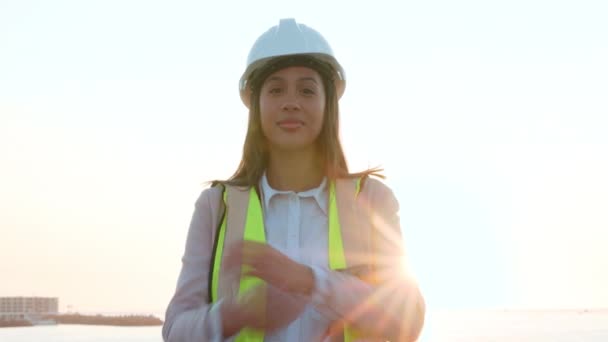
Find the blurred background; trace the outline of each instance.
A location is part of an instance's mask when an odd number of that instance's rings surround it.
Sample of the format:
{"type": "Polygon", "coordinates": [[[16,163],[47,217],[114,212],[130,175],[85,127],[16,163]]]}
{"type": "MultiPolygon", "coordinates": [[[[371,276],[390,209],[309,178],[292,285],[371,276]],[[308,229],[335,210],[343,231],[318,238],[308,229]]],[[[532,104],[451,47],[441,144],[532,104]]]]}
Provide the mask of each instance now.
{"type": "Polygon", "coordinates": [[[604,1],[374,1],[311,1],[295,4],[279,1],[204,2],[200,1],[0,1],[0,296],[51,296],[60,298],[60,311],[163,313],[175,287],[188,226],[196,199],[209,180],[227,178],[236,170],[245,134],[247,113],[239,98],[237,86],[249,49],[257,37],[284,17],[292,17],[324,34],[347,73],[347,88],[341,102],[342,138],[352,170],[381,165],[401,204],[401,218],[410,263],[419,280],[430,310],[608,308],[608,125],[608,4],[604,1]]]}

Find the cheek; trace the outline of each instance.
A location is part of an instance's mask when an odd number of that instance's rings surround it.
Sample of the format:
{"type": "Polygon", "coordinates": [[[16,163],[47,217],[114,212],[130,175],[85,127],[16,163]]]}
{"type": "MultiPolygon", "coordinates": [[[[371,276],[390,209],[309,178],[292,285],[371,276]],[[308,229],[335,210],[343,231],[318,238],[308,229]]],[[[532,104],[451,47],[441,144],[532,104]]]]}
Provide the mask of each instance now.
{"type": "Polygon", "coordinates": [[[260,123],[262,130],[263,134],[267,137],[269,135],[271,128],[272,130],[274,120],[273,119],[267,103],[265,103],[262,99],[260,102],[260,123]]]}
{"type": "Polygon", "coordinates": [[[314,111],[315,115],[315,127],[317,131],[320,131],[322,127],[324,122],[325,112],[325,106],[324,102],[316,105],[314,111]]]}

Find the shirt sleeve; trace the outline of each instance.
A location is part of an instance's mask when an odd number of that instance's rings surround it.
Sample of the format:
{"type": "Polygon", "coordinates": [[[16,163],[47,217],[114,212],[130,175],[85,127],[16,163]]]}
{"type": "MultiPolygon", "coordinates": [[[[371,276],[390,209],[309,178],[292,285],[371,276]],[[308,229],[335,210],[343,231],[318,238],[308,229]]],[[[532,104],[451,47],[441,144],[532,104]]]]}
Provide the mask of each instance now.
{"type": "Polygon", "coordinates": [[[208,305],[208,279],[213,243],[213,215],[217,215],[211,210],[217,210],[217,205],[213,206],[210,199],[218,189],[211,188],[204,191],[197,201],[188,232],[184,254],[182,258],[182,267],[179,276],[175,293],[168,306],[162,331],[164,341],[169,342],[204,341],[222,341],[223,337],[220,311],[221,301],[208,305]]]}
{"type": "Polygon", "coordinates": [[[328,268],[312,267],[315,280],[311,300],[316,309],[329,320],[345,322],[367,336],[379,337],[393,341],[404,341],[415,340],[420,330],[424,315],[424,302],[414,279],[408,274],[403,264],[405,256],[398,213],[399,206],[391,190],[376,180],[368,180],[376,183],[367,185],[370,189],[373,185],[373,190],[366,193],[365,203],[369,203],[369,208],[375,235],[375,251],[378,261],[376,275],[377,282],[372,285],[347,272],[329,270],[328,268]]]}

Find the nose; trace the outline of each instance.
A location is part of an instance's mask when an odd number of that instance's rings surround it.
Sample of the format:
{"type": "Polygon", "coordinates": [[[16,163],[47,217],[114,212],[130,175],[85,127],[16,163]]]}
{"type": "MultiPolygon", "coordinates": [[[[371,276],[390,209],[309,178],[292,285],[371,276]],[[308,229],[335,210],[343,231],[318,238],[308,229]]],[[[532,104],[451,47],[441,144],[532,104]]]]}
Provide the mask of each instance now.
{"type": "Polygon", "coordinates": [[[298,100],[296,95],[290,93],[289,95],[285,96],[284,101],[281,107],[282,111],[296,111],[300,109],[301,108],[298,100]]]}

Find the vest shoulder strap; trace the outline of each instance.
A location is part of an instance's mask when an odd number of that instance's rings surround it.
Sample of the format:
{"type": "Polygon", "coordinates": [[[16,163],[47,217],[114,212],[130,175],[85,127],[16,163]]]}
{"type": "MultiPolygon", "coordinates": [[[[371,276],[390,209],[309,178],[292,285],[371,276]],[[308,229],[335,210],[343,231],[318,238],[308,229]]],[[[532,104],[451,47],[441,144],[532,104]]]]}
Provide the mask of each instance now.
{"type": "Polygon", "coordinates": [[[226,188],[221,182],[213,186],[221,189],[221,193],[219,207],[218,205],[219,211],[218,215],[219,219],[217,225],[214,232],[214,241],[212,251],[212,255],[208,275],[208,302],[211,303],[215,301],[217,296],[217,284],[214,280],[218,278],[213,276],[219,271],[218,267],[217,267],[215,258],[220,240],[220,236],[222,232],[222,227],[225,223],[225,216],[226,212],[225,199],[226,188]]]}

